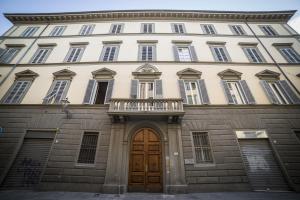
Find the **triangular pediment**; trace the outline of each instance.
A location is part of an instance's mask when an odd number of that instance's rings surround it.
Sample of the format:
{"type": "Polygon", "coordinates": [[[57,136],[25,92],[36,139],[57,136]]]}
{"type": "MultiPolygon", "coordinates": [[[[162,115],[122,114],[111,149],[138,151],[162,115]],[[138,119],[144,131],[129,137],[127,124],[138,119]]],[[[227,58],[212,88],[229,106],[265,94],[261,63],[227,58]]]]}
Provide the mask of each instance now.
{"type": "Polygon", "coordinates": [[[76,73],[72,71],[67,69],[65,69],[58,71],[53,73],[53,74],[55,78],[62,77],[67,77],[71,78],[76,75],[76,73]]]}
{"type": "Polygon", "coordinates": [[[15,73],[16,79],[24,78],[28,78],[35,79],[38,75],[39,77],[39,75],[31,70],[28,69],[17,73],[15,73]]]}
{"type": "Polygon", "coordinates": [[[231,69],[227,69],[223,71],[218,73],[218,77],[219,76],[223,79],[240,79],[242,74],[242,73],[231,69]]]}
{"type": "Polygon", "coordinates": [[[199,71],[191,68],[187,68],[183,70],[177,72],[177,76],[178,75],[180,79],[192,78],[199,79],[201,78],[202,72],[199,71]]]}
{"type": "Polygon", "coordinates": [[[98,70],[92,72],[93,78],[98,78],[102,79],[113,78],[116,74],[116,72],[107,68],[103,67],[105,68],[102,68],[98,70]]]}
{"type": "Polygon", "coordinates": [[[276,72],[266,69],[267,70],[264,70],[254,75],[256,76],[260,79],[279,79],[280,75],[280,73],[276,72]]]}

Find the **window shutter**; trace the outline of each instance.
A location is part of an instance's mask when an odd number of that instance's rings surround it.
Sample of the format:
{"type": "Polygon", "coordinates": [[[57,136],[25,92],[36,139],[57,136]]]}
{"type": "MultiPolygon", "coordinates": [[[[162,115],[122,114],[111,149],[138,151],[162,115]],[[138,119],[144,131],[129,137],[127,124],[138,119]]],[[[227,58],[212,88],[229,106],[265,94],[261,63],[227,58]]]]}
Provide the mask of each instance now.
{"type": "Polygon", "coordinates": [[[186,104],[187,103],[186,92],[185,91],[184,80],[178,80],[179,87],[180,91],[181,98],[183,99],[183,103],[186,104]]]}
{"type": "Polygon", "coordinates": [[[70,80],[63,80],[57,92],[57,95],[55,97],[54,103],[60,103],[62,99],[64,99],[66,96],[69,88],[70,82],[70,80]]]}
{"type": "Polygon", "coordinates": [[[95,90],[97,85],[97,81],[93,79],[89,80],[85,94],[83,102],[83,104],[92,104],[93,97],[94,93],[95,90]]]}
{"type": "Polygon", "coordinates": [[[137,97],[138,93],[138,82],[140,81],[136,80],[131,80],[131,86],[130,97],[134,99],[137,99],[138,95],[137,97]]]}
{"type": "Polygon", "coordinates": [[[156,61],[156,47],[154,44],[152,47],[152,61],[156,61]]]}
{"type": "Polygon", "coordinates": [[[59,89],[60,82],[58,80],[54,80],[44,99],[43,100],[43,104],[47,104],[49,102],[49,98],[46,98],[52,96],[55,92],[56,94],[58,87],[59,89]]]}
{"type": "Polygon", "coordinates": [[[138,50],[138,61],[142,61],[142,52],[143,46],[141,45],[139,45],[138,50]]]}
{"type": "Polygon", "coordinates": [[[162,98],[163,98],[163,93],[162,84],[162,80],[160,79],[156,79],[155,82],[155,98],[159,99],[162,98]]]}
{"type": "Polygon", "coordinates": [[[226,99],[227,97],[228,104],[235,104],[235,103],[232,97],[226,81],[222,80],[221,79],[221,83],[223,87],[225,93],[226,99]]]}
{"type": "Polygon", "coordinates": [[[255,100],[245,80],[240,80],[239,83],[242,89],[247,100],[247,103],[250,104],[256,104],[255,100]]]}
{"type": "Polygon", "coordinates": [[[114,56],[113,61],[117,61],[118,59],[118,55],[120,46],[114,46],[116,47],[114,56]]]}
{"type": "Polygon", "coordinates": [[[272,104],[278,104],[280,103],[277,99],[272,89],[268,83],[266,82],[268,81],[262,80],[261,79],[260,83],[262,86],[268,98],[272,104]]]}
{"type": "Polygon", "coordinates": [[[199,86],[198,88],[199,90],[201,100],[202,104],[210,104],[209,96],[208,95],[207,90],[204,79],[201,79],[197,81],[199,86]]]}
{"type": "Polygon", "coordinates": [[[3,98],[3,99],[1,102],[5,104],[17,104],[21,103],[21,102],[23,98],[27,92],[31,85],[31,81],[16,81],[10,88],[7,92],[3,98]]]}
{"type": "Polygon", "coordinates": [[[178,49],[176,45],[174,45],[173,48],[174,55],[175,59],[175,61],[180,61],[179,58],[178,49]]]}
{"type": "Polygon", "coordinates": [[[190,51],[191,55],[192,61],[198,61],[198,60],[194,46],[189,46],[190,51]]]}
{"type": "Polygon", "coordinates": [[[121,24],[120,34],[121,33],[123,33],[124,29],[124,25],[126,24],[121,24]]]}
{"type": "Polygon", "coordinates": [[[289,85],[286,80],[283,80],[275,82],[279,84],[282,86],[282,87],[286,97],[288,97],[293,104],[300,104],[300,100],[298,96],[297,96],[289,85]]]}
{"type": "Polygon", "coordinates": [[[109,103],[109,102],[111,99],[113,89],[114,83],[114,79],[112,79],[108,81],[107,91],[106,94],[104,103],[106,104],[109,103]]]}
{"type": "Polygon", "coordinates": [[[176,33],[175,30],[175,24],[171,24],[172,33],[176,33]]]}

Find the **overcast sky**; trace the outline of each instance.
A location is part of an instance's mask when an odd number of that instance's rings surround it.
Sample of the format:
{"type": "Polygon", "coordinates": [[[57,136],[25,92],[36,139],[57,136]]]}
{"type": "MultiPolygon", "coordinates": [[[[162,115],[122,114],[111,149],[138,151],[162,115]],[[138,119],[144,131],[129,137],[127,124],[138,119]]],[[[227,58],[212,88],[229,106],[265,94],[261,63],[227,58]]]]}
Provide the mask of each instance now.
{"type": "MultiPolygon", "coordinates": [[[[14,13],[55,12],[87,11],[106,10],[140,9],[172,9],[195,10],[212,10],[235,11],[263,11],[270,10],[268,11],[282,10],[300,10],[300,0],[0,0],[0,36],[13,25],[3,16],[3,13],[14,13]]],[[[300,12],[298,11],[290,21],[289,24],[300,33],[300,12]]]]}

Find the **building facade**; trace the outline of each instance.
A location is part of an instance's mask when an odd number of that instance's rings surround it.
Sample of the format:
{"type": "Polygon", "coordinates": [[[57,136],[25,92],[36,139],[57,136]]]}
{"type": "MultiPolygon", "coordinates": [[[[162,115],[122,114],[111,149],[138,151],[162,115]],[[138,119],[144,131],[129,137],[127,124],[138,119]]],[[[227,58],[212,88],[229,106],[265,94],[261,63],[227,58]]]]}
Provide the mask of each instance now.
{"type": "Polygon", "coordinates": [[[300,191],[300,101],[299,97],[300,83],[300,47],[299,34],[286,24],[296,11],[251,12],[187,11],[169,10],[134,10],[130,11],[105,11],[93,12],[33,14],[15,13],[5,15],[14,25],[1,37],[0,48],[0,133],[0,183],[2,189],[23,189],[85,191],[112,193],[135,192],[153,192],[176,193],[185,192],[270,190],[283,191],[300,191]]]}

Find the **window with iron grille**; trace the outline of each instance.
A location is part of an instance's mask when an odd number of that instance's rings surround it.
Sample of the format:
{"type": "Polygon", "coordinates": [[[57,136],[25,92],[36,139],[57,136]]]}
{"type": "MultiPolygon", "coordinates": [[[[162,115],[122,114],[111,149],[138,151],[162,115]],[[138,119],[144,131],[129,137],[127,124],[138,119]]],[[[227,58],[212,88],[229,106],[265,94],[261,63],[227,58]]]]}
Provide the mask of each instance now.
{"type": "Polygon", "coordinates": [[[44,63],[52,50],[52,48],[50,47],[42,47],[38,49],[31,61],[31,63],[35,64],[44,63]]]}
{"type": "Polygon", "coordinates": [[[0,63],[10,63],[18,53],[21,49],[22,48],[14,47],[10,47],[6,49],[1,53],[3,54],[0,54],[0,63]]]}
{"type": "Polygon", "coordinates": [[[85,132],[83,136],[79,154],[77,163],[90,164],[94,164],[95,160],[96,153],[97,147],[98,137],[98,133],[92,132],[85,132]]]}
{"type": "Polygon", "coordinates": [[[61,36],[63,33],[66,27],[67,26],[55,26],[52,31],[51,30],[50,36],[61,36]]]}
{"type": "Polygon", "coordinates": [[[145,23],[143,24],[142,25],[142,33],[153,33],[154,31],[154,24],[152,23],[145,23]]]}
{"type": "Polygon", "coordinates": [[[279,47],[279,50],[281,53],[289,63],[300,63],[300,57],[298,53],[291,47],[279,47]]]}
{"type": "Polygon", "coordinates": [[[38,27],[27,27],[21,35],[21,37],[28,37],[33,36],[35,32],[40,28],[38,27]]]}
{"type": "Polygon", "coordinates": [[[202,27],[202,29],[205,34],[209,34],[213,35],[216,34],[216,29],[215,31],[214,25],[210,24],[204,24],[200,26],[202,27]]]}
{"type": "Polygon", "coordinates": [[[210,143],[209,140],[208,133],[206,132],[192,132],[193,144],[195,159],[195,163],[199,164],[208,163],[212,163],[213,161],[210,143]]]}
{"type": "Polygon", "coordinates": [[[71,46],[69,51],[65,60],[65,62],[79,62],[84,51],[85,47],[86,46],[71,46]]]}

